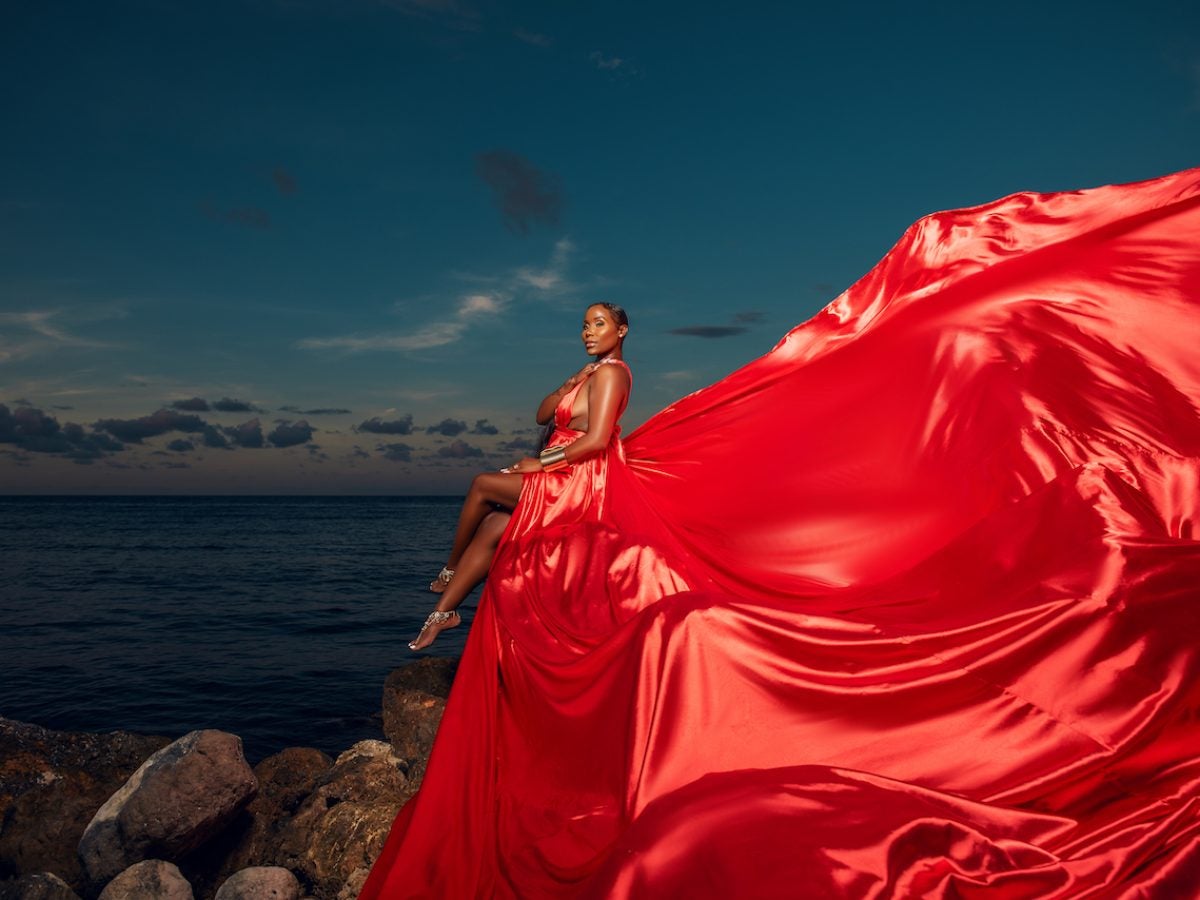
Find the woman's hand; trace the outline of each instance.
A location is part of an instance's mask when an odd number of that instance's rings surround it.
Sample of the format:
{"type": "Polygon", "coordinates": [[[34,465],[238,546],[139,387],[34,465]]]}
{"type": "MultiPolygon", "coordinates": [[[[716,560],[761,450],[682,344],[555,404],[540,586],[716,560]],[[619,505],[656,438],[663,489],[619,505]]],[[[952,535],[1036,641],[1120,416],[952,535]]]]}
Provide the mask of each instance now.
{"type": "Polygon", "coordinates": [[[559,390],[564,393],[572,388],[582,380],[591,375],[599,364],[595,361],[587,364],[576,373],[571,376],[567,379],[559,390]]]}
{"type": "Polygon", "coordinates": [[[503,473],[513,473],[524,474],[538,472],[542,471],[542,466],[539,459],[532,457],[525,457],[510,466],[499,469],[503,473]]]}

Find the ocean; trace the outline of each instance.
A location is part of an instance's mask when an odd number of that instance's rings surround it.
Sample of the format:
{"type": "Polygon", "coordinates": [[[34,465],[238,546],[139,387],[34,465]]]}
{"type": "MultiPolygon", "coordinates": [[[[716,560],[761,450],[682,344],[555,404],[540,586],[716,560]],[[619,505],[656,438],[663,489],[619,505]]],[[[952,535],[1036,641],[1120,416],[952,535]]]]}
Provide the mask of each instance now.
{"type": "Polygon", "coordinates": [[[0,715],[56,729],[105,732],[119,729],[177,737],[195,729],[216,728],[240,735],[250,764],[288,746],[314,746],[334,755],[365,738],[382,738],[380,707],[384,679],[393,668],[426,655],[457,656],[463,650],[479,588],[463,604],[464,625],[443,632],[431,648],[416,654],[407,647],[437,598],[426,588],[446,561],[461,497],[388,497],[0,496],[0,715]]]}

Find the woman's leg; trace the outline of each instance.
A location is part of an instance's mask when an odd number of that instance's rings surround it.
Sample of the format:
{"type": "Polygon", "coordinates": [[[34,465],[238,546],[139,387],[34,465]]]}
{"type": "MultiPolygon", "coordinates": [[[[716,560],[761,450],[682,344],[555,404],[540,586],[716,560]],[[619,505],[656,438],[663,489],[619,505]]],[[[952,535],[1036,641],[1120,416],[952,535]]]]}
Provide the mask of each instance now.
{"type": "Polygon", "coordinates": [[[511,516],[506,512],[493,511],[486,514],[476,529],[474,538],[462,554],[454,577],[446,587],[435,609],[435,613],[451,612],[450,617],[433,616],[434,621],[427,621],[415,640],[409,643],[410,649],[419,650],[431,645],[441,631],[461,624],[461,618],[455,611],[457,607],[482,580],[488,572],[495,550],[511,516]]]}
{"type": "Polygon", "coordinates": [[[498,504],[511,510],[516,504],[520,494],[523,475],[516,473],[481,473],[475,477],[464,501],[451,551],[445,567],[456,571],[463,555],[473,538],[480,523],[492,509],[492,504],[498,504]]]}

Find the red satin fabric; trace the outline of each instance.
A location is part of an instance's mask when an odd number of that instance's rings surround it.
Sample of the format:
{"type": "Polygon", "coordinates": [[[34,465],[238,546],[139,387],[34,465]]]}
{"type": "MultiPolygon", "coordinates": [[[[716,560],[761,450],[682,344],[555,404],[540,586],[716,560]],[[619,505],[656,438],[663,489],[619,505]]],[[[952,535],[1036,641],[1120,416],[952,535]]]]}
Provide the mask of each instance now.
{"type": "Polygon", "coordinates": [[[529,477],[492,566],[421,790],[400,812],[360,897],[1169,898],[1197,896],[1200,883],[1200,464],[1200,168],[1139,183],[1048,194],[1027,193],[919,219],[871,272],[758,360],[659,413],[622,443],[566,471],[529,477]]]}

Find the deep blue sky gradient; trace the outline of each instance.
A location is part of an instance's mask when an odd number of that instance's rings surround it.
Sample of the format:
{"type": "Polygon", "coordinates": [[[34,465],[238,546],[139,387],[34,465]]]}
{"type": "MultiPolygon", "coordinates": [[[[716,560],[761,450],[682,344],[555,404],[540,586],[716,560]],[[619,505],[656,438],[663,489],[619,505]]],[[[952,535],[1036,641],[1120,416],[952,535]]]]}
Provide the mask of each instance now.
{"type": "Polygon", "coordinates": [[[636,379],[625,431],[665,405],[763,353],[871,268],[915,218],[1025,190],[1063,190],[1139,180],[1200,164],[1200,13],[1193,3],[866,3],[810,8],[797,4],[507,3],[448,0],[320,0],[8,2],[0,10],[0,404],[0,492],[458,492],[477,469],[497,467],[521,455],[539,399],[586,361],[576,333],[586,303],[608,298],[629,308],[633,327],[626,351],[636,379]]]}

